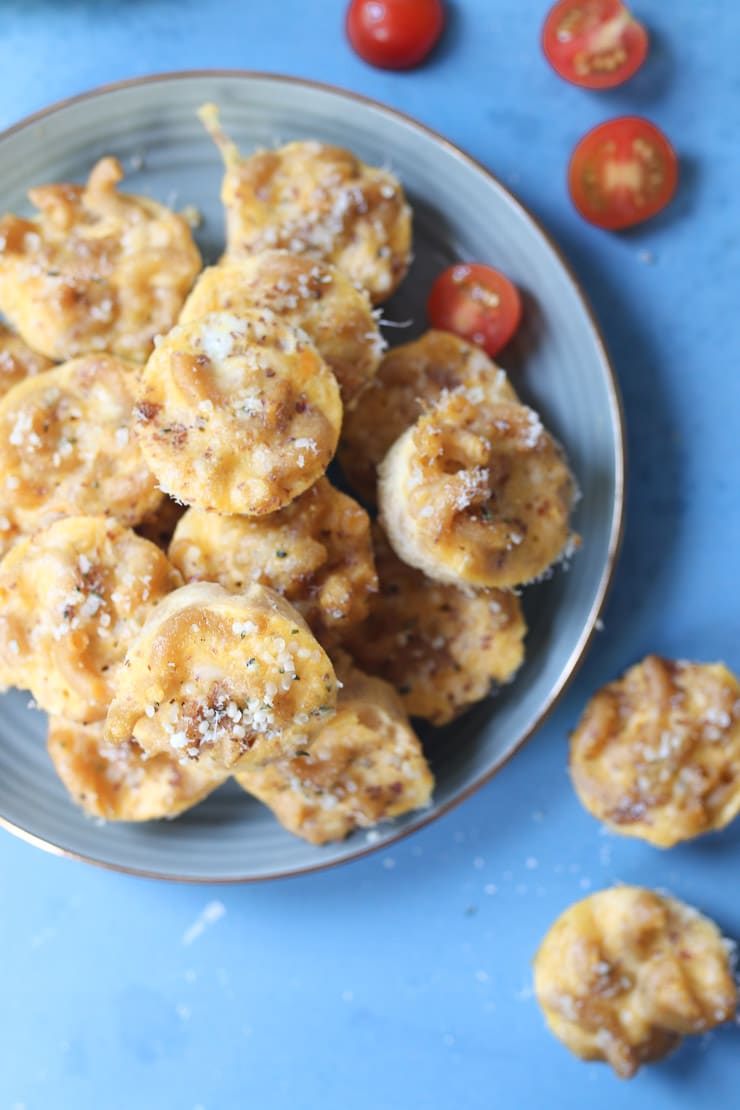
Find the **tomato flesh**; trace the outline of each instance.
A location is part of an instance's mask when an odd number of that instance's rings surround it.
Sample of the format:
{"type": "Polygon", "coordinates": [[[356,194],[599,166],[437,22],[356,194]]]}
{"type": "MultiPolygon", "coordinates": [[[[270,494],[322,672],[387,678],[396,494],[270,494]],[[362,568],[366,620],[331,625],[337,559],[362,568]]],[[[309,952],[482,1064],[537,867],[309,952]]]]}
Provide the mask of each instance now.
{"type": "Polygon", "coordinates": [[[642,65],[648,53],[648,36],[645,27],[635,19],[621,0],[559,0],[551,10],[544,24],[542,39],[543,49],[548,60],[562,78],[574,84],[591,89],[603,89],[617,86],[629,79],[642,65]]]}
{"type": "Polygon", "coordinates": [[[572,156],[569,169],[569,188],[574,204],[584,218],[600,227],[610,230],[627,228],[650,218],[666,206],[674,194],[678,178],[678,162],[675,152],[666,137],[655,125],[639,117],[622,117],[597,126],[580,141],[572,156]]]}
{"type": "Polygon", "coordinates": [[[522,313],[521,299],[515,286],[503,274],[483,264],[461,263],[450,267],[438,275],[432,287],[427,306],[429,319],[434,328],[449,331],[483,348],[492,358],[510,341],[520,322],[522,313]]]}
{"type": "Polygon", "coordinates": [[[445,20],[442,0],[352,0],[347,10],[346,29],[351,46],[363,60],[376,67],[396,70],[410,68],[417,65],[429,54],[442,32],[445,20]]]}

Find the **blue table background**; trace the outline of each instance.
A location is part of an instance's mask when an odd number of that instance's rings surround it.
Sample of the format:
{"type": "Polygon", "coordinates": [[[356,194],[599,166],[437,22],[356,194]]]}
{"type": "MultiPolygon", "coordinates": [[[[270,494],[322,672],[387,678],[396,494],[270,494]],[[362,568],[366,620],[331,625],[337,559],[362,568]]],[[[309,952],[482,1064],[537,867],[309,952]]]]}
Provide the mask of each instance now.
{"type": "Polygon", "coordinates": [[[740,826],[667,853],[608,835],[580,808],[566,777],[566,736],[590,691],[650,650],[740,665],[738,575],[740,537],[738,435],[740,316],[738,149],[740,6],[724,2],[634,0],[653,35],[649,65],[624,89],[595,95],[560,83],[539,54],[539,34],[546,0],[457,0],[444,43],[427,66],[410,74],[387,74],[365,67],[344,44],[341,0],[97,0],[6,0],[0,7],[1,126],[50,102],[103,82],[155,71],[223,66],[262,69],[317,78],[382,99],[445,133],[496,172],[551,229],[585,285],[603,326],[624,394],[631,458],[627,535],[603,630],[564,702],[523,752],[471,801],[391,850],[326,873],[261,886],[213,888],[150,883],[53,858],[4,834],[0,837],[0,995],[3,1011],[0,1062],[0,1110],[310,1108],[384,1108],[628,1107],[632,1110],[739,1105],[738,1032],[731,1027],[684,1046],[676,1056],[624,1085],[603,1067],[576,1062],[545,1030],[531,992],[530,957],[553,918],[578,897],[618,880],[668,888],[716,918],[729,936],[740,937],[740,826]],[[673,138],[683,162],[680,192],[670,210],[645,228],[617,238],[589,227],[572,210],[564,185],[568,153],[579,136],[605,117],[634,112],[653,118],[673,138]]]}

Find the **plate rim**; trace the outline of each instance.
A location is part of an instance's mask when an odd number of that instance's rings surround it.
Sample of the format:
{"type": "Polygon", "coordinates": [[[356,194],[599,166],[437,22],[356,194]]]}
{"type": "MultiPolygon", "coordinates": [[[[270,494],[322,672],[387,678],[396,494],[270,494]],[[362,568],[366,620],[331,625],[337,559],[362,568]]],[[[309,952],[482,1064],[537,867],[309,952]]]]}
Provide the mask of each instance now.
{"type": "Polygon", "coordinates": [[[594,599],[580,634],[553,687],[531,725],[516,740],[513,746],[465,789],[432,812],[420,811],[416,818],[380,842],[360,845],[343,857],[256,875],[213,877],[201,875],[181,875],[115,863],[64,847],[0,815],[0,827],[23,841],[50,854],[85,863],[113,872],[154,880],[212,886],[267,882],[307,875],[348,864],[385,849],[431,824],[457,807],[486,785],[524,746],[548,719],[566,692],[585,659],[613,582],[624,535],[627,467],[627,444],[623,399],[601,327],[584,288],[558,243],[528,207],[484,164],[455,143],[415,117],[384,102],[346,88],[313,79],[267,71],[215,67],[158,72],[105,83],[50,103],[0,131],[0,146],[13,135],[72,106],[133,87],[148,86],[177,80],[232,78],[272,82],[316,89],[389,115],[429,137],[456,160],[484,175],[536,230],[559,261],[571,283],[591,327],[605,375],[611,421],[615,431],[615,495],[611,513],[607,554],[594,599]]]}

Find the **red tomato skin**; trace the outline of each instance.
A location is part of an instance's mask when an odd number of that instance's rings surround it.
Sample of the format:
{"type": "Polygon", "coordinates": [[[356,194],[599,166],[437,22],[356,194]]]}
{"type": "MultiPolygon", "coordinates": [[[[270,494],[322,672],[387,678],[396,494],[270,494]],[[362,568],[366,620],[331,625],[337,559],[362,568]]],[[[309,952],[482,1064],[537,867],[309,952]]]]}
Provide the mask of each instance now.
{"type": "Polygon", "coordinates": [[[441,34],[445,23],[445,15],[442,0],[352,0],[347,10],[346,33],[352,47],[363,60],[376,67],[392,70],[411,69],[421,63],[431,51],[441,34]]]}
{"type": "Polygon", "coordinates": [[[589,131],[577,145],[571,158],[568,174],[568,184],[572,201],[584,219],[605,230],[622,230],[641,223],[660,212],[672,199],[678,183],[678,159],[674,149],[662,131],[649,121],[639,117],[621,117],[606,122],[589,131]],[[639,203],[631,199],[627,190],[623,190],[620,200],[609,208],[605,198],[602,207],[596,202],[593,190],[590,199],[584,183],[586,174],[595,174],[599,154],[604,152],[604,144],[609,143],[623,153],[635,138],[639,138],[660,154],[660,178],[653,194],[639,203]]]}
{"type": "Polygon", "coordinates": [[[439,274],[433,283],[427,303],[427,312],[432,327],[451,332],[484,349],[492,358],[509,342],[519,325],[522,314],[522,304],[518,290],[506,276],[486,265],[475,263],[457,263],[439,274]],[[471,286],[482,287],[485,292],[495,295],[499,302],[496,308],[487,307],[469,291],[471,286]]]}
{"type": "Polygon", "coordinates": [[[643,65],[649,49],[649,36],[644,26],[633,17],[621,0],[559,0],[548,13],[542,32],[542,47],[547,59],[561,78],[575,85],[593,90],[613,88],[629,80],[643,65]],[[585,19],[604,24],[613,21],[620,27],[618,40],[610,50],[604,50],[597,54],[596,66],[589,64],[588,31],[564,41],[560,29],[565,19],[575,10],[585,12],[585,19]]]}

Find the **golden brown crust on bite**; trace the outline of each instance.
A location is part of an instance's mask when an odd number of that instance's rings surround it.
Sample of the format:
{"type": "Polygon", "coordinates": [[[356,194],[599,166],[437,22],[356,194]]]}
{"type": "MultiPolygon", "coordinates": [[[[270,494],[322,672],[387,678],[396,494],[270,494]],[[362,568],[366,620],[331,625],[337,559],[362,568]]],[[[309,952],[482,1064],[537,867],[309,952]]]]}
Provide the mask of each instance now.
{"type": "Polygon", "coordinates": [[[404,560],[438,581],[509,589],[540,577],[565,550],[571,538],[569,517],[574,498],[574,483],[563,453],[532,410],[521,404],[490,399],[483,384],[448,392],[395,442],[380,466],[378,496],[383,525],[394,550],[404,560]]]}
{"type": "Polygon", "coordinates": [[[200,256],[185,220],[149,198],[119,194],[116,188],[124,173],[115,158],[102,158],[93,169],[86,185],[50,184],[31,189],[28,195],[41,214],[33,221],[6,214],[0,221],[0,308],[27,343],[52,359],[67,360],[92,351],[107,351],[140,363],[148,356],[155,336],[168,330],[174,324],[188,290],[200,268],[200,256]]]}
{"type": "Polygon", "coordinates": [[[357,289],[343,273],[329,263],[304,255],[295,255],[283,250],[268,250],[255,255],[204,269],[183,307],[179,323],[185,323],[215,311],[227,311],[237,315],[245,311],[267,308],[287,324],[301,328],[309,337],[338,380],[344,406],[350,405],[376,372],[385,346],[376,322],[366,293],[357,289]]]}
{"type": "Polygon", "coordinates": [[[226,776],[207,773],[196,765],[183,766],[176,758],[163,754],[148,758],[134,739],[114,746],[103,742],[103,722],[85,725],[54,717],[49,720],[47,749],[58,774],[74,801],[90,816],[117,821],[142,821],[175,817],[203,800],[223,782],[226,776]]]}
{"type": "Polygon", "coordinates": [[[740,683],[723,665],[675,662],[650,655],[618,680],[605,686],[592,697],[570,742],[570,772],[576,791],[585,808],[615,831],[643,839],[664,848],[728,824],[740,811],[740,683]]]}
{"type": "Polygon", "coordinates": [[[71,517],[18,542],[0,564],[0,683],[29,689],[39,706],[47,712],[77,721],[91,722],[104,717],[115,688],[126,649],[158,601],[181,583],[181,578],[159,549],[111,519],[99,517],[71,517]]]}
{"type": "Polygon", "coordinates": [[[136,411],[138,436],[147,462],[165,491],[184,503],[226,514],[262,515],[282,508],[315,482],[324,473],[335,451],[343,414],[336,380],[305,333],[280,322],[268,309],[240,314],[214,313],[173,329],[157,348],[145,367],[136,411]]]}
{"type": "Polygon", "coordinates": [[[572,906],[559,917],[544,939],[534,961],[535,992],[551,1030],[570,1050],[585,1060],[607,1060],[621,1078],[631,1077],[641,1065],[664,1057],[680,1042],[681,1036],[705,1032],[734,1017],[738,996],[731,969],[729,948],[714,923],[686,904],[637,887],[625,886],[599,892],[572,906]]]}
{"type": "Polygon", "coordinates": [[[492,399],[516,401],[517,397],[504,371],[494,364],[481,349],[448,332],[431,330],[414,341],[394,348],[386,354],[375,376],[363,393],[361,404],[345,415],[339,451],[339,460],[349,483],[367,503],[374,504],[376,499],[377,468],[393,444],[419,417],[425,409],[438,401],[444,392],[466,385],[483,384],[492,399]]]}
{"type": "Polygon", "coordinates": [[[13,385],[53,367],[54,363],[49,359],[33,350],[17,335],[9,328],[0,323],[0,396],[4,395],[13,385]]]}
{"type": "Polygon", "coordinates": [[[493,684],[510,681],[523,661],[526,627],[517,596],[497,590],[468,591],[434,581],[397,559],[377,524],[373,529],[373,543],[380,590],[371,600],[369,617],[363,625],[349,631],[342,643],[362,668],[392,683],[402,698],[406,711],[412,716],[423,718],[439,726],[447,723],[488,694],[493,684]]]}
{"type": "Polygon", "coordinates": [[[333,714],[338,690],[332,664],[295,609],[273,591],[253,584],[241,595],[230,595],[223,587],[210,583],[192,583],[174,592],[160,604],[128,651],[107,718],[104,739],[113,744],[135,739],[151,756],[164,752],[217,773],[274,759],[306,746],[316,728],[333,714]]]}
{"type": "Polygon", "coordinates": [[[410,260],[411,238],[411,212],[398,179],[389,172],[365,165],[348,150],[314,141],[290,143],[276,150],[261,150],[245,158],[219,127],[217,108],[207,104],[198,113],[223,154],[226,169],[221,194],[226,213],[227,257],[231,259],[271,248],[285,248],[296,254],[306,253],[330,261],[367,292],[376,304],[390,296],[406,273],[410,260]]]}
{"type": "Polygon", "coordinates": [[[317,733],[308,752],[236,775],[239,785],[268,805],[287,830],[316,845],[343,839],[357,828],[367,828],[428,804],[435,782],[398,697],[388,683],[368,677],[340,660],[337,667],[343,683],[339,696],[336,715],[317,733]]]}
{"type": "Polygon", "coordinates": [[[131,365],[104,353],[78,358],[15,385],[0,402],[0,513],[26,534],[63,516],[107,514],[130,526],[157,510],[164,499],[133,435],[133,406],[138,371],[131,365]]]}
{"type": "Polygon", "coordinates": [[[261,518],[221,517],[190,508],[179,523],[169,550],[169,558],[187,581],[216,581],[232,592],[240,592],[253,582],[275,589],[297,608],[322,643],[366,618],[370,596],[377,589],[368,515],[356,502],[332,487],[325,477],[281,511],[261,518]]]}

